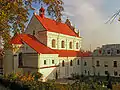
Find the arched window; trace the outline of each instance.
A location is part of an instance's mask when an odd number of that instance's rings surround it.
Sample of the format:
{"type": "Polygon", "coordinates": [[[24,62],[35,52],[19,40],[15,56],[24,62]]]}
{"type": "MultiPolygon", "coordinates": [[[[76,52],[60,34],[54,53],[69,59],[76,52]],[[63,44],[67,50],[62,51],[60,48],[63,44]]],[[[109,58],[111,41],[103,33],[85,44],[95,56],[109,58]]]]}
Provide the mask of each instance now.
{"type": "Polygon", "coordinates": [[[69,43],[69,48],[72,49],[72,42],[69,43]]]}
{"type": "Polygon", "coordinates": [[[78,49],[78,43],[76,43],[76,49],[78,49]]]}
{"type": "Polygon", "coordinates": [[[64,67],[64,59],[62,62],[62,67],[64,67]]]}
{"type": "Polygon", "coordinates": [[[71,67],[73,64],[71,59],[70,64],[71,67]]]}
{"type": "Polygon", "coordinates": [[[55,48],[56,46],[56,42],[54,38],[52,41],[52,47],[55,48]]]}
{"type": "Polygon", "coordinates": [[[63,40],[61,43],[61,48],[65,48],[65,42],[63,40]]]}

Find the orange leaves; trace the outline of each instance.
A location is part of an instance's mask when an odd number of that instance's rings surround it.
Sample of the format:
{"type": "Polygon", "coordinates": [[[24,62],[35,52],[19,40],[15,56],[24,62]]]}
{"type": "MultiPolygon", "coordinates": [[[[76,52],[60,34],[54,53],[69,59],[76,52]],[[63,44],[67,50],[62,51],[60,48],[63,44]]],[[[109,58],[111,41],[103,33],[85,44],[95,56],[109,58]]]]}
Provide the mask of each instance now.
{"type": "Polygon", "coordinates": [[[24,82],[29,81],[34,81],[34,77],[32,75],[24,76],[24,75],[20,77],[20,81],[24,82]]]}

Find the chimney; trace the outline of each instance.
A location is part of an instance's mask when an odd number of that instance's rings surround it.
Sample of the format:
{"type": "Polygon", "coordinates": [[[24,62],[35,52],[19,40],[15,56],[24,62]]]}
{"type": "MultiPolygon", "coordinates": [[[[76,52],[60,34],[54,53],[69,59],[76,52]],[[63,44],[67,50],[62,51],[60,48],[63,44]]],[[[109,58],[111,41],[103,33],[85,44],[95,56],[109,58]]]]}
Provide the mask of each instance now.
{"type": "Polygon", "coordinates": [[[45,10],[42,6],[39,11],[39,15],[43,18],[44,18],[45,12],[45,10]]]}

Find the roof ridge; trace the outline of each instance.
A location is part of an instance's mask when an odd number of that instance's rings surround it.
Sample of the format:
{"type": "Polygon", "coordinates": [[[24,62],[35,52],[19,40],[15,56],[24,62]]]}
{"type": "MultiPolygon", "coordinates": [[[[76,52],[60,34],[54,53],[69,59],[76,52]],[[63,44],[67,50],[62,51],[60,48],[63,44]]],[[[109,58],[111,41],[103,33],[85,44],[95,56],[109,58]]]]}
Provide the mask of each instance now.
{"type": "Polygon", "coordinates": [[[38,15],[35,15],[35,16],[37,19],[43,26],[47,31],[59,33],[71,36],[79,37],[80,39],[80,36],[66,24],[62,22],[60,22],[57,24],[56,25],[57,22],[56,21],[46,17],[42,18],[38,15]],[[65,26],[64,27],[64,25],[65,25],[65,26]]]}

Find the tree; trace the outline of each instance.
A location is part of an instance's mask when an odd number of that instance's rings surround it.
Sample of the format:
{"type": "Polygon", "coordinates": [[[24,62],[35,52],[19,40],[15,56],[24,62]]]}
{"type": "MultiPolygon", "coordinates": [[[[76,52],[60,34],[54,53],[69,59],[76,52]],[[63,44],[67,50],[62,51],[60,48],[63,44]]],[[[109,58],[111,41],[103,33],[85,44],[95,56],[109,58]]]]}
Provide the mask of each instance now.
{"type": "Polygon", "coordinates": [[[57,21],[61,21],[61,19],[62,13],[60,13],[64,10],[62,6],[63,4],[62,0],[0,0],[0,36],[2,36],[4,43],[4,49],[8,49],[12,47],[10,43],[11,36],[11,32],[13,32],[15,34],[16,32],[23,33],[24,33],[25,25],[28,20],[29,10],[35,10],[32,6],[32,4],[33,2],[45,4],[47,6],[47,10],[48,14],[55,18],[57,21]]]}

